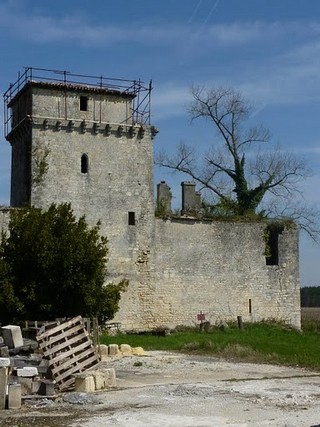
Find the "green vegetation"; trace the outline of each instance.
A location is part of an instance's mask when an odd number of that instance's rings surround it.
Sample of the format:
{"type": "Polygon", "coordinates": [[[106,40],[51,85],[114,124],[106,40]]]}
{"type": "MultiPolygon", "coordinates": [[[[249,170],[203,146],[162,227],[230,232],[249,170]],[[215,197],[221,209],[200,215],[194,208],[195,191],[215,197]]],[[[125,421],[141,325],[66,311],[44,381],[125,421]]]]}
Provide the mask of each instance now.
{"type": "Polygon", "coordinates": [[[168,350],[209,355],[233,360],[256,363],[272,363],[307,367],[320,370],[320,332],[308,331],[303,332],[285,327],[281,324],[257,323],[254,324],[245,324],[243,330],[239,330],[236,326],[231,326],[227,329],[213,328],[207,333],[201,333],[197,328],[184,332],[174,332],[167,336],[159,336],[151,334],[136,335],[130,334],[113,337],[105,335],[101,336],[101,342],[106,344],[115,343],[119,344],[126,343],[134,347],[140,346],[147,350],[168,350]]]}
{"type": "Polygon", "coordinates": [[[121,292],[126,288],[127,284],[125,280],[117,284],[104,285],[106,278],[107,239],[99,235],[99,224],[92,228],[87,225],[84,217],[76,219],[69,204],[62,204],[57,206],[53,204],[46,212],[35,208],[15,210],[11,212],[8,234],[1,237],[0,250],[0,322],[15,322],[21,320],[48,320],[60,317],[71,317],[79,314],[89,317],[98,317],[102,319],[111,319],[117,310],[121,292]]]}

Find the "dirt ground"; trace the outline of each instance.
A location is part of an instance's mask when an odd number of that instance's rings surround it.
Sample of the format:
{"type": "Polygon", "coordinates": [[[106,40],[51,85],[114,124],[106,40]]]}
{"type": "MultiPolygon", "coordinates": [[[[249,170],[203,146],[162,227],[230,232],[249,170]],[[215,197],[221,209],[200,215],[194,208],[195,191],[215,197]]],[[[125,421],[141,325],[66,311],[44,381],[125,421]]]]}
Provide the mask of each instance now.
{"type": "Polygon", "coordinates": [[[137,427],[254,427],[320,427],[320,372],[314,372],[301,369],[278,366],[241,363],[233,363],[209,357],[191,356],[165,352],[149,352],[145,357],[137,356],[115,357],[103,363],[105,367],[115,367],[117,378],[117,389],[91,394],[67,393],[59,398],[53,403],[44,399],[28,402],[18,411],[0,411],[0,427],[23,427],[102,427],[106,426],[137,427]]]}

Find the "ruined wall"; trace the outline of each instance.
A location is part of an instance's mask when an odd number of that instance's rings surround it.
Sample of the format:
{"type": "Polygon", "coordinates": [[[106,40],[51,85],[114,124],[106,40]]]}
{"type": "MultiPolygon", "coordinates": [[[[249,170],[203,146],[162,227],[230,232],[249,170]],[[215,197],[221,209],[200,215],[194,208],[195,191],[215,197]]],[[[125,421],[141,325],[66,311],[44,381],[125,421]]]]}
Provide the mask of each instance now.
{"type": "Polygon", "coordinates": [[[141,295],[132,286],[131,292],[136,291],[136,298],[131,294],[131,305],[127,298],[122,301],[121,309],[117,317],[129,328],[136,323],[134,319],[141,317],[146,328],[160,326],[173,327],[180,324],[191,325],[197,323],[197,314],[201,311],[206,314],[206,319],[214,324],[223,321],[235,321],[240,314],[244,321],[257,321],[267,319],[276,319],[300,327],[300,292],[298,270],[298,232],[294,226],[284,230],[279,237],[279,265],[266,266],[264,233],[266,225],[261,223],[201,222],[188,219],[166,220],[156,219],[155,238],[149,264],[144,267],[150,269],[152,280],[149,287],[149,293],[141,295]],[[134,300],[144,303],[144,312],[139,314],[134,300]]]}

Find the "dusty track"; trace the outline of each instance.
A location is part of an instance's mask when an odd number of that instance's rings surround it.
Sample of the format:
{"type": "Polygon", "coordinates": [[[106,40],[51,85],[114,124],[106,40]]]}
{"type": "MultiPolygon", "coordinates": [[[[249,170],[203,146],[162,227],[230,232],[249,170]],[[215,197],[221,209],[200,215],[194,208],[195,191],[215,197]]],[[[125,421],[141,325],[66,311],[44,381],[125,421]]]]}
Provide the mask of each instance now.
{"type": "Polygon", "coordinates": [[[33,408],[27,407],[15,414],[10,411],[3,411],[0,415],[0,426],[39,427],[100,427],[104,426],[141,427],[192,427],[254,427],[268,426],[279,427],[320,427],[320,373],[295,368],[267,365],[232,363],[213,358],[189,356],[163,352],[150,352],[147,356],[114,358],[104,364],[116,368],[118,389],[94,395],[95,402],[82,405],[73,405],[61,402],[45,408],[33,408]]]}

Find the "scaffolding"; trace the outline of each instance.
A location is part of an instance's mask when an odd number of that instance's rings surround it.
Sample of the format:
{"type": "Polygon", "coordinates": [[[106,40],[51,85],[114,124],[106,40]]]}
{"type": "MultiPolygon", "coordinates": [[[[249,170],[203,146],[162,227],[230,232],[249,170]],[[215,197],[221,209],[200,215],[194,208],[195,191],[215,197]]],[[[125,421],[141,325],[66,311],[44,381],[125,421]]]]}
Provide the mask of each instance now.
{"type": "Polygon", "coordinates": [[[11,83],[8,89],[4,94],[4,133],[6,137],[10,131],[11,121],[12,117],[10,107],[11,103],[14,98],[27,83],[35,82],[62,85],[67,89],[69,87],[86,88],[113,92],[120,94],[132,96],[131,120],[135,123],[143,125],[150,125],[150,112],[151,102],[152,80],[147,84],[140,80],[130,80],[115,78],[110,78],[102,76],[96,76],[77,74],[72,73],[68,71],[45,69],[44,68],[24,67],[24,71],[18,73],[18,79],[13,83],[11,83]]]}

